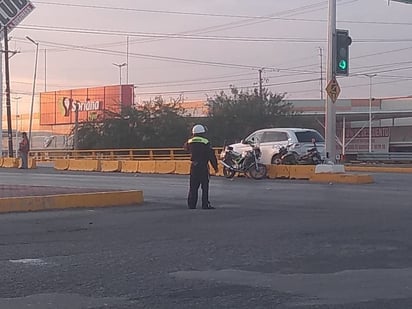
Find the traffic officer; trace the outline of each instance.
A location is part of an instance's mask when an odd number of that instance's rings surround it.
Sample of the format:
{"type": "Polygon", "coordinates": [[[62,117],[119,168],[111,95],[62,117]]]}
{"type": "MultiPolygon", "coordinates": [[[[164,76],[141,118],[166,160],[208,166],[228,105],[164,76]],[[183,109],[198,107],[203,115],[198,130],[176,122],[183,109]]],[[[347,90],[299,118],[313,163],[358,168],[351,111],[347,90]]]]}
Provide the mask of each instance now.
{"type": "Polygon", "coordinates": [[[203,125],[197,124],[192,129],[193,137],[188,140],[185,144],[185,148],[190,152],[191,156],[190,181],[190,188],[188,196],[188,209],[195,209],[198,198],[198,191],[200,184],[202,189],[202,209],[214,209],[209,202],[209,161],[217,174],[218,170],[218,166],[217,159],[211,146],[209,140],[205,136],[206,130],[203,125]]]}

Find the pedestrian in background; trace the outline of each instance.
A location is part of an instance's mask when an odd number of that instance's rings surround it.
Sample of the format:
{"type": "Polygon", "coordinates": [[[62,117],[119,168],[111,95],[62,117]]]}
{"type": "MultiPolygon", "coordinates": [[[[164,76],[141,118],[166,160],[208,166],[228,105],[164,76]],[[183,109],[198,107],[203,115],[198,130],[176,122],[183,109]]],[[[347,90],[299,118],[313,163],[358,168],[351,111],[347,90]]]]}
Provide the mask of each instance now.
{"type": "Polygon", "coordinates": [[[20,143],[19,144],[19,155],[22,161],[21,169],[27,169],[28,167],[28,160],[29,146],[29,142],[26,131],[25,133],[24,131],[22,134],[22,139],[20,143]]]}
{"type": "Polygon", "coordinates": [[[197,124],[192,129],[192,137],[185,144],[185,149],[190,152],[191,156],[190,181],[190,185],[188,197],[188,209],[195,209],[197,204],[198,196],[198,191],[200,184],[202,191],[202,209],[215,209],[210,205],[209,198],[209,180],[210,176],[209,169],[209,161],[217,174],[218,170],[218,166],[217,159],[211,146],[209,140],[205,137],[206,129],[203,125],[197,124]]]}

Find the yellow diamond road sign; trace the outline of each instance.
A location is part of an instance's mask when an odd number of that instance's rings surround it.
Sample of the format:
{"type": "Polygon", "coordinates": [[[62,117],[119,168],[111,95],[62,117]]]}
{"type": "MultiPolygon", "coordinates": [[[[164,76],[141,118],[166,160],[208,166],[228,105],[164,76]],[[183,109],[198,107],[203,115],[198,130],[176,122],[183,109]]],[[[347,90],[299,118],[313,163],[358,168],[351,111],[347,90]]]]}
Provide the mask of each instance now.
{"type": "Polygon", "coordinates": [[[326,86],[326,90],[333,103],[335,103],[341,91],[340,87],[336,79],[334,77],[329,83],[327,87],[326,86]]]}

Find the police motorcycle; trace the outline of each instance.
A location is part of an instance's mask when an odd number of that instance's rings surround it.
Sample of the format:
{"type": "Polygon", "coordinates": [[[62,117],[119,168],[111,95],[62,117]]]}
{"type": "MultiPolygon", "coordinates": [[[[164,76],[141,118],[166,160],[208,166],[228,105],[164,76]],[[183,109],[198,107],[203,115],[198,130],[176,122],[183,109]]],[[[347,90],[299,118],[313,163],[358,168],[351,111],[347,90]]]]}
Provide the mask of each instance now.
{"type": "Polygon", "coordinates": [[[274,163],[276,164],[293,165],[317,165],[322,163],[322,158],[317,148],[315,140],[313,138],[313,147],[307,150],[306,154],[299,155],[295,152],[288,150],[291,145],[283,146],[279,149],[278,158],[274,163]]]}
{"type": "Polygon", "coordinates": [[[257,180],[265,178],[267,175],[267,169],[265,165],[258,162],[262,154],[258,143],[249,142],[250,150],[245,151],[241,153],[236,152],[231,146],[224,146],[223,150],[220,154],[220,162],[223,166],[223,173],[226,178],[233,178],[236,173],[242,173],[251,177],[257,180]]]}

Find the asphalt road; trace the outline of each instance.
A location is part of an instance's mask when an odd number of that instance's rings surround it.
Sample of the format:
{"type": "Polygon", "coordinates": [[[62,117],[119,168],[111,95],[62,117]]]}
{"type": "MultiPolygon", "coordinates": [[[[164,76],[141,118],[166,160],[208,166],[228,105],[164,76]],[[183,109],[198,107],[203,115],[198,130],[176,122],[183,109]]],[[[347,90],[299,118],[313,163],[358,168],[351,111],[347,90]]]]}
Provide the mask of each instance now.
{"type": "Polygon", "coordinates": [[[41,168],[32,171],[12,170],[0,170],[0,184],[12,184],[110,189],[144,189],[145,205],[105,209],[58,211],[0,215],[0,309],[118,308],[122,309],[141,308],[256,308],[339,309],[343,308],[388,309],[412,308],[412,193],[410,189],[410,175],[394,174],[375,174],[376,184],[366,185],[313,184],[304,181],[274,180],[255,181],[243,178],[231,180],[213,177],[211,181],[211,201],[217,210],[186,210],[187,176],[172,176],[58,172],[52,169],[41,168]]]}

